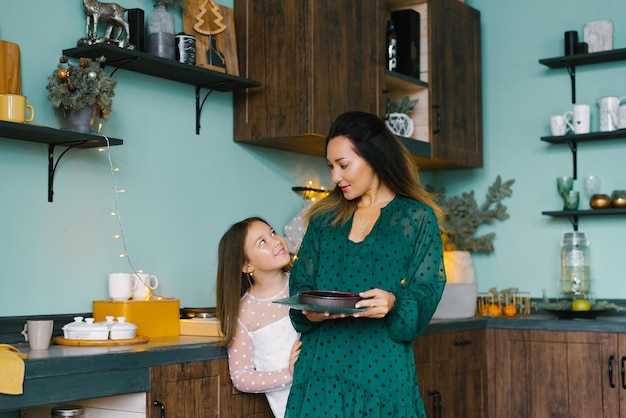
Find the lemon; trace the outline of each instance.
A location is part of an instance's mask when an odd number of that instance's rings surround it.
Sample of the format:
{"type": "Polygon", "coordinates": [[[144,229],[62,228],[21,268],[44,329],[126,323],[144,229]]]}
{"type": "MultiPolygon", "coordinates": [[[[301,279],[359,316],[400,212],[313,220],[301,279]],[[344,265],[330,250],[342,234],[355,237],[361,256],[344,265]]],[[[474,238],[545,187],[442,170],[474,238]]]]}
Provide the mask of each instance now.
{"type": "Polygon", "coordinates": [[[589,301],[585,299],[576,299],[572,304],[572,310],[575,311],[587,311],[591,310],[591,305],[589,301]]]}

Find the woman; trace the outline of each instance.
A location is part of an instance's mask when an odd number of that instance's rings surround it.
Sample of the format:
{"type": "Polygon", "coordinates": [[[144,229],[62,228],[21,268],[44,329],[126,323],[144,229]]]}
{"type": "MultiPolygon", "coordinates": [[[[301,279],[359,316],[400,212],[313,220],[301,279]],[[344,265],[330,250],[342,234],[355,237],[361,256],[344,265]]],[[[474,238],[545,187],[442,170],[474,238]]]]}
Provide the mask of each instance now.
{"type": "Polygon", "coordinates": [[[221,342],[228,350],[230,376],[234,386],[241,392],[264,393],[275,417],[284,418],[286,403],[292,379],[294,363],[297,359],[301,344],[288,316],[289,308],[272,302],[288,296],[288,270],[291,261],[286,242],[265,220],[253,216],[231,226],[221,239],[218,252],[217,295],[217,311],[224,337],[221,342]]]}
{"type": "Polygon", "coordinates": [[[417,169],[409,153],[377,116],[362,112],[348,112],[338,117],[331,127],[326,143],[326,154],[332,181],[336,186],[332,193],[311,208],[307,230],[290,278],[290,293],[294,295],[305,290],[331,290],[358,293],[363,299],[354,306],[366,309],[350,315],[291,310],[290,315],[297,331],[301,332],[302,348],[295,367],[293,383],[287,406],[287,417],[391,417],[406,418],[426,416],[419,393],[411,342],[421,334],[429,322],[441,297],[445,283],[442,248],[438,221],[444,214],[430,195],[419,183],[417,169]]]}

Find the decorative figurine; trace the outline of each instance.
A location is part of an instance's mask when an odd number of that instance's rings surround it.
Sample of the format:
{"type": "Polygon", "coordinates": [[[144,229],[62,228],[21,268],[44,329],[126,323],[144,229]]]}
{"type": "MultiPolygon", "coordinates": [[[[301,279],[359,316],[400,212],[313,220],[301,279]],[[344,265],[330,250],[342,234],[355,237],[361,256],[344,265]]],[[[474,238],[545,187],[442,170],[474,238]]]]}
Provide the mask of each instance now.
{"type": "Polygon", "coordinates": [[[115,3],[105,3],[94,0],[82,0],[83,4],[83,10],[87,17],[86,28],[86,37],[79,39],[78,46],[91,45],[99,43],[107,43],[116,45],[123,48],[134,49],[134,46],[130,44],[130,29],[128,24],[124,19],[125,8],[115,3]],[[107,26],[103,37],[98,38],[98,26],[100,21],[105,21],[107,26]],[[112,34],[114,27],[118,28],[117,34],[113,39],[112,34]],[[123,31],[125,32],[125,39],[119,40],[123,31]]]}

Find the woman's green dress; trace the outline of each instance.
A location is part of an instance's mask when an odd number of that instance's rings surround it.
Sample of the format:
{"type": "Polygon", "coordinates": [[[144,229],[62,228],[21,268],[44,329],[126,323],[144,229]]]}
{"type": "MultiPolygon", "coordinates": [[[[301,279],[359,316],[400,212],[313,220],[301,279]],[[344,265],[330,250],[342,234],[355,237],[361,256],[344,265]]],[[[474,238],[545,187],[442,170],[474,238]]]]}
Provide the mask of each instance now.
{"type": "Polygon", "coordinates": [[[432,210],[427,206],[413,199],[397,196],[381,211],[380,217],[364,241],[355,244],[347,239],[353,222],[331,227],[328,214],[311,218],[290,277],[290,294],[294,295],[304,290],[333,290],[359,293],[373,288],[379,288],[393,293],[396,297],[395,307],[382,319],[355,318],[351,317],[314,323],[307,320],[300,311],[291,310],[290,314],[296,330],[302,333],[303,346],[295,367],[294,377],[286,414],[287,418],[348,417],[394,417],[401,418],[426,417],[419,392],[411,342],[421,334],[429,322],[441,297],[445,283],[445,276],[439,226],[432,210]]]}

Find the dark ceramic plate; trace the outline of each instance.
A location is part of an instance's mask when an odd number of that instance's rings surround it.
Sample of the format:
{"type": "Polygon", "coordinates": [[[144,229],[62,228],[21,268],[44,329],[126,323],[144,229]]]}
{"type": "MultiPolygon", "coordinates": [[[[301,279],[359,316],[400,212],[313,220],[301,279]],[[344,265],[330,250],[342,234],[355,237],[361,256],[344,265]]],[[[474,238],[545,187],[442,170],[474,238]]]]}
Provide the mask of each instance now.
{"type": "Polygon", "coordinates": [[[361,308],[352,308],[327,306],[323,306],[315,304],[311,304],[301,303],[299,299],[300,297],[299,295],[295,295],[290,297],[274,301],[274,303],[286,305],[292,309],[298,310],[302,310],[314,312],[325,312],[343,314],[350,314],[364,311],[368,308],[365,307],[361,308]]]}
{"type": "Polygon", "coordinates": [[[313,290],[309,291],[304,291],[299,293],[299,302],[306,304],[324,306],[344,308],[353,308],[356,303],[362,299],[359,295],[352,293],[333,291],[328,291],[313,290]]]}
{"type": "Polygon", "coordinates": [[[608,310],[598,310],[580,311],[566,310],[546,309],[546,311],[554,315],[559,319],[594,319],[598,316],[604,314],[608,310]]]}

